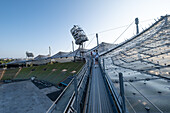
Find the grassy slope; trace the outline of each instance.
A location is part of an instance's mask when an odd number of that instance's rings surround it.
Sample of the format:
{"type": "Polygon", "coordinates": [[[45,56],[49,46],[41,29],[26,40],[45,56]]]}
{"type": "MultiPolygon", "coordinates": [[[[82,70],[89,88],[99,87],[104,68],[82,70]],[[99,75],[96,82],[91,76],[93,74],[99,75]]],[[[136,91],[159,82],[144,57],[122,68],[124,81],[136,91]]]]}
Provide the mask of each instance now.
{"type": "Polygon", "coordinates": [[[82,62],[68,62],[66,63],[60,63],[44,65],[39,66],[35,66],[31,67],[23,68],[22,69],[18,75],[17,75],[16,79],[25,79],[29,78],[33,76],[36,76],[38,79],[48,81],[54,84],[58,84],[59,83],[65,79],[69,76],[72,75],[71,73],[74,69],[77,73],[78,71],[81,67],[82,67],[84,63],[82,62]],[[66,72],[62,72],[63,69],[67,69],[67,71],[66,72]],[[35,69],[35,71],[32,71],[30,70],[35,69]],[[51,70],[56,69],[56,71],[53,71],[51,70]],[[44,70],[45,69],[47,70],[44,70]]]}
{"type": "Polygon", "coordinates": [[[20,69],[16,68],[18,69],[9,69],[5,70],[5,72],[1,80],[12,79],[13,79],[15,75],[18,71],[20,69]]]}

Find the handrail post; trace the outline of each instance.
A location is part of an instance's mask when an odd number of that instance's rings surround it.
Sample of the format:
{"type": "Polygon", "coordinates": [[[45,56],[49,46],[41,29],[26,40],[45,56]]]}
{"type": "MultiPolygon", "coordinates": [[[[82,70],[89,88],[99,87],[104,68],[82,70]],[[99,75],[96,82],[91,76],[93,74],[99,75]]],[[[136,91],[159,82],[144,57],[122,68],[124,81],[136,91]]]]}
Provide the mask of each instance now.
{"type": "Polygon", "coordinates": [[[124,94],[124,89],[123,78],[123,74],[121,73],[119,73],[119,78],[120,90],[120,94],[122,99],[121,104],[122,109],[122,113],[126,113],[125,99],[124,94]]]}
{"type": "Polygon", "coordinates": [[[103,58],[103,69],[105,75],[105,62],[103,58]]]}
{"type": "Polygon", "coordinates": [[[78,113],[78,95],[77,82],[77,75],[75,73],[74,78],[74,83],[75,95],[75,109],[77,113],[78,113]]]}

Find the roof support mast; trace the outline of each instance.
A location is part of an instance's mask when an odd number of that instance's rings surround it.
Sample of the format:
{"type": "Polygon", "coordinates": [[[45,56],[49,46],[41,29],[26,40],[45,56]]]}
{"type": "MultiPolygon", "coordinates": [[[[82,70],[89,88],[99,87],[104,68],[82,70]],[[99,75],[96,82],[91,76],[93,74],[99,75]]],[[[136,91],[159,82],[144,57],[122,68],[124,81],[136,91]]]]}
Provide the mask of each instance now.
{"type": "Polygon", "coordinates": [[[97,45],[98,47],[99,43],[98,38],[98,33],[96,33],[97,45]]]}
{"type": "MultiPolygon", "coordinates": [[[[136,30],[136,36],[139,32],[139,27],[138,29],[139,19],[137,18],[135,18],[136,30]]],[[[140,49],[139,51],[140,48],[138,46],[137,52],[138,50],[138,59],[141,59],[142,58],[140,52],[139,54],[140,49]]]]}
{"type": "Polygon", "coordinates": [[[139,27],[138,26],[139,22],[138,18],[135,18],[136,30],[136,34],[140,33],[139,32],[139,27]]]}
{"type": "Polygon", "coordinates": [[[74,42],[72,40],[72,47],[74,53],[74,42]]]}
{"type": "Polygon", "coordinates": [[[49,45],[49,56],[51,56],[51,47],[49,45]]]}

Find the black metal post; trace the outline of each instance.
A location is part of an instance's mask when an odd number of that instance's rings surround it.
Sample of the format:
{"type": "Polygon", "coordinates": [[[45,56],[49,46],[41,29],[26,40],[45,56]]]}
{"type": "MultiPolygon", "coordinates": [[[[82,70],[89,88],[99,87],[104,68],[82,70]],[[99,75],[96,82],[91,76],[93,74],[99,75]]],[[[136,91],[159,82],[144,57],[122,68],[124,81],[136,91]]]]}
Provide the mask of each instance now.
{"type": "Polygon", "coordinates": [[[75,95],[75,109],[77,113],[78,113],[78,95],[77,82],[77,75],[75,73],[74,78],[74,83],[75,95]]]}
{"type": "Polygon", "coordinates": [[[122,113],[125,113],[126,111],[125,100],[124,93],[124,89],[123,78],[123,74],[121,73],[119,73],[119,78],[120,90],[120,94],[122,98],[122,104],[121,102],[122,106],[121,104],[122,109],[122,113]]]}
{"type": "Polygon", "coordinates": [[[98,34],[96,33],[97,45],[98,47],[99,43],[98,38],[98,34]]]}
{"type": "Polygon", "coordinates": [[[103,69],[105,75],[105,62],[103,58],[103,69]]]}
{"type": "Polygon", "coordinates": [[[135,18],[136,30],[136,34],[140,33],[139,32],[139,28],[138,26],[139,22],[139,19],[137,18],[135,18]]]}

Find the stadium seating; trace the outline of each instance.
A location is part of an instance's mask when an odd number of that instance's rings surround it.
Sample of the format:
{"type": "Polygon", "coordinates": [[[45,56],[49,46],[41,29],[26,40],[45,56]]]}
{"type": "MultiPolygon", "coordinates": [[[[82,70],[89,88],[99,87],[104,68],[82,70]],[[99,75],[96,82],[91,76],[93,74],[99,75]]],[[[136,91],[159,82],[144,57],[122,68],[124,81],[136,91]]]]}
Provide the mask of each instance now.
{"type": "Polygon", "coordinates": [[[47,81],[56,85],[58,84],[65,79],[70,75],[72,75],[71,73],[74,69],[76,72],[83,66],[84,62],[68,62],[66,63],[61,63],[51,64],[36,66],[30,67],[26,67],[22,68],[20,72],[16,77],[15,79],[28,79],[34,76],[35,77],[37,77],[37,79],[47,81]],[[67,71],[62,71],[64,69],[67,71]]]}
{"type": "Polygon", "coordinates": [[[19,68],[15,69],[6,69],[4,75],[3,75],[1,80],[9,80],[14,78],[19,69],[19,68]]]}

